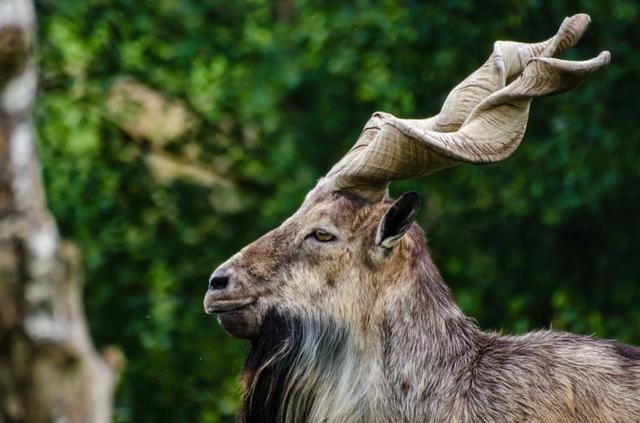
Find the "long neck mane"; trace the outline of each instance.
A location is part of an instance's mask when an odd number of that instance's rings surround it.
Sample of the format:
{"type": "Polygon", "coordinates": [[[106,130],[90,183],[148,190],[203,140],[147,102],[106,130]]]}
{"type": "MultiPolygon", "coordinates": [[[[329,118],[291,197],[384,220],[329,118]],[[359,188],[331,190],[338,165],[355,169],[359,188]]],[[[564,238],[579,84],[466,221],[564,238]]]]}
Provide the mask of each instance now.
{"type": "Polygon", "coordinates": [[[441,398],[456,398],[457,386],[446,383],[456,378],[447,377],[473,359],[478,331],[473,324],[469,323],[455,303],[428,255],[424,241],[420,240],[418,250],[410,260],[411,275],[406,275],[395,295],[385,299],[377,316],[378,322],[371,334],[374,346],[366,353],[357,347],[352,332],[329,321],[296,319],[273,311],[267,314],[259,335],[253,343],[244,371],[244,400],[240,415],[241,422],[372,422],[397,421],[399,417],[415,421],[443,413],[452,403],[441,398]],[[442,366],[446,362],[460,363],[451,367],[442,366]]]}
{"type": "Polygon", "coordinates": [[[394,290],[395,295],[387,298],[383,311],[382,332],[384,379],[388,388],[383,397],[385,402],[384,408],[388,415],[387,421],[442,421],[442,416],[451,416],[452,411],[464,395],[465,387],[471,383],[469,369],[477,358],[485,335],[475,324],[468,320],[456,303],[432,260],[422,231],[415,227],[409,233],[413,242],[411,254],[406,257],[405,273],[399,277],[404,281],[394,290]]]}
{"type": "MultiPolygon", "coordinates": [[[[240,416],[240,422],[311,422],[325,419],[328,411],[324,405],[334,395],[352,396],[357,393],[357,386],[347,390],[352,392],[337,392],[333,389],[340,390],[340,380],[346,380],[345,374],[356,371],[358,357],[351,348],[348,331],[328,322],[302,320],[273,311],[267,314],[259,336],[253,343],[244,371],[245,393],[243,406],[240,416]]],[[[333,410],[337,414],[343,413],[347,410],[333,410]]],[[[342,383],[343,389],[350,384],[342,383]]]]}

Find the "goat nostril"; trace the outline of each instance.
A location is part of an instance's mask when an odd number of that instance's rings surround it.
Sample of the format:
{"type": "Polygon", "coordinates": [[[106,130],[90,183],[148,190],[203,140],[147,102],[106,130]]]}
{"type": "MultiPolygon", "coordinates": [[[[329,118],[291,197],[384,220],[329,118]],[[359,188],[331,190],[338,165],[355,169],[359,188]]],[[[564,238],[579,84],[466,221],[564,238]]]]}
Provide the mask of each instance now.
{"type": "Polygon", "coordinates": [[[229,277],[227,276],[215,276],[210,279],[209,284],[209,288],[215,290],[219,290],[223,289],[227,287],[229,281],[229,277]]]}

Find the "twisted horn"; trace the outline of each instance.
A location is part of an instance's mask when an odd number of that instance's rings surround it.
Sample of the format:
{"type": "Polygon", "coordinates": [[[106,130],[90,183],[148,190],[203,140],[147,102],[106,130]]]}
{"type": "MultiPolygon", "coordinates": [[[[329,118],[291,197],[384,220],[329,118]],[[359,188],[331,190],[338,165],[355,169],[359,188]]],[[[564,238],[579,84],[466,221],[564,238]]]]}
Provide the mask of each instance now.
{"type": "Polygon", "coordinates": [[[499,41],[495,43],[493,53],[482,66],[453,89],[446,99],[441,111],[437,116],[425,119],[400,119],[388,113],[377,112],[372,115],[354,146],[326,175],[338,190],[352,190],[371,200],[378,200],[383,197],[390,181],[425,175],[461,162],[488,163],[499,161],[509,156],[519,145],[525,132],[530,104],[533,98],[566,91],[576,86],[592,73],[609,63],[611,55],[606,50],[589,61],[568,61],[551,58],[575,44],[587,29],[590,19],[587,14],[578,14],[564,20],[555,36],[544,42],[532,44],[499,41]]]}

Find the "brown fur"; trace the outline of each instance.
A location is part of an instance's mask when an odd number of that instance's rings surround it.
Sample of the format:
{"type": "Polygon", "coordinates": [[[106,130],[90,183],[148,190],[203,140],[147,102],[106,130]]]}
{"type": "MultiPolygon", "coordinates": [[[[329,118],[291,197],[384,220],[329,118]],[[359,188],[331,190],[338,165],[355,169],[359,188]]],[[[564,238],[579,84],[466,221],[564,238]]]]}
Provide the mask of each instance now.
{"type": "Polygon", "coordinates": [[[223,293],[208,291],[204,305],[213,304],[225,295],[257,297],[257,301],[233,317],[230,331],[251,338],[252,347],[243,378],[245,389],[240,421],[327,422],[640,422],[640,350],[633,347],[563,332],[541,331],[519,336],[504,336],[480,331],[458,308],[432,261],[421,229],[415,224],[392,250],[384,251],[374,245],[375,231],[390,202],[368,203],[354,196],[333,192],[321,181],[291,218],[238,253],[220,268],[230,275],[230,284],[223,293]],[[309,239],[309,233],[319,226],[338,236],[336,241],[324,244],[309,239]]]}

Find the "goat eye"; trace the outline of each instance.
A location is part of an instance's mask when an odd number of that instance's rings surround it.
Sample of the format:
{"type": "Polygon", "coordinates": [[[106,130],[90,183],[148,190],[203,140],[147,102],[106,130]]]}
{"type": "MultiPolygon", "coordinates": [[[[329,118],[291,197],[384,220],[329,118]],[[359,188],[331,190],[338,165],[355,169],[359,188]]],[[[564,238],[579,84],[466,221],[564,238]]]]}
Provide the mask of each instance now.
{"type": "Polygon", "coordinates": [[[334,240],[335,236],[332,234],[326,231],[322,230],[316,230],[310,235],[312,235],[314,239],[320,242],[329,242],[334,240]]]}

